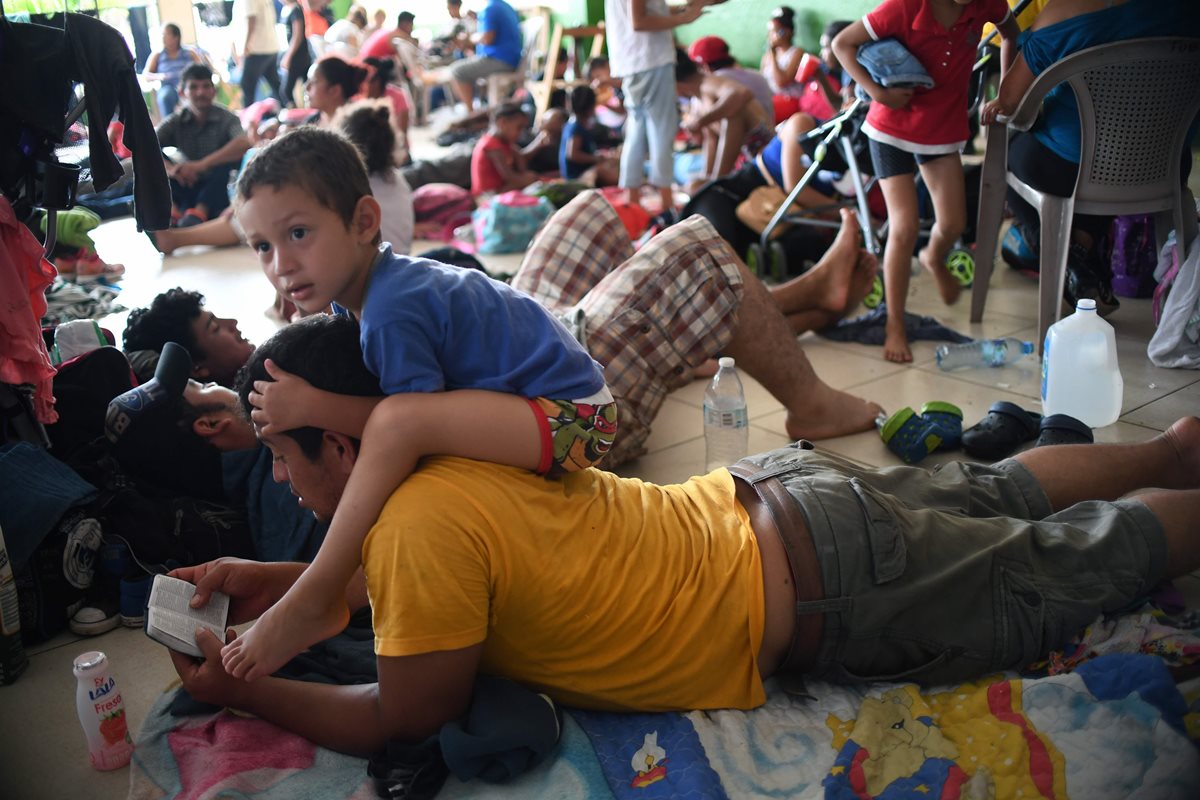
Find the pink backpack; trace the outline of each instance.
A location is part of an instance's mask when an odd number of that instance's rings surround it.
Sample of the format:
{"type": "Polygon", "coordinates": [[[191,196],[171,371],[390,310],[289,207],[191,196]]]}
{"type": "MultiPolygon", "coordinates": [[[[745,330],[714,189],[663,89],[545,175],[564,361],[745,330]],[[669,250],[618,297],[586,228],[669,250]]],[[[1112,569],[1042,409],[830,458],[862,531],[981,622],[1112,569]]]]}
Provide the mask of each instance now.
{"type": "Polygon", "coordinates": [[[453,184],[443,183],[431,183],[422,186],[413,191],[414,227],[414,238],[439,240],[447,242],[452,240],[456,228],[471,223],[471,214],[475,207],[474,199],[468,190],[453,184]]]}

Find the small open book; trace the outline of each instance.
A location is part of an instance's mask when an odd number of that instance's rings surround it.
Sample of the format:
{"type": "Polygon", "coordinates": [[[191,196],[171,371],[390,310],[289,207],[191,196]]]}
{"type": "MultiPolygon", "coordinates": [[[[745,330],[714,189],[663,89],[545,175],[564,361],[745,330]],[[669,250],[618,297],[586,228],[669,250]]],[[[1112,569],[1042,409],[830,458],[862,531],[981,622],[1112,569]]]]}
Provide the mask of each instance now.
{"type": "Polygon", "coordinates": [[[203,656],[195,641],[195,632],[199,627],[211,630],[220,641],[224,643],[230,598],[226,594],[214,592],[205,606],[198,609],[190,608],[189,603],[195,591],[195,585],[160,573],[154,577],[148,603],[145,631],[148,636],[174,650],[197,657],[203,656]]]}

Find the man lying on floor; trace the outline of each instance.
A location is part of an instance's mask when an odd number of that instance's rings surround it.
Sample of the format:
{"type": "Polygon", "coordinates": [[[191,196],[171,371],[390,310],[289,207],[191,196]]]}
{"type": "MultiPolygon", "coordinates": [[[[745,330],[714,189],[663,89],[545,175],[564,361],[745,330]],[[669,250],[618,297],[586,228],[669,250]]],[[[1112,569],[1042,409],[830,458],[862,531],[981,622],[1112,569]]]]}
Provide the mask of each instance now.
{"type": "MultiPolygon", "coordinates": [[[[521,470],[454,458],[430,458],[395,492],[362,548],[365,578],[346,589],[352,608],[371,603],[379,681],[368,686],[328,686],[265,677],[250,685],[223,672],[217,637],[198,635],[206,661],[170,653],[186,688],[198,700],[242,708],[333,750],[367,755],[391,740],[421,740],[465,711],[477,672],[509,677],[571,706],[615,710],[752,708],[765,702],[764,679],[778,673],[804,673],[834,681],[899,680],[943,684],[1025,665],[1062,643],[1100,612],[1119,609],[1163,580],[1200,567],[1200,540],[1187,530],[1200,512],[1200,419],[1186,418],[1145,444],[1042,447],[992,466],[952,462],[931,472],[912,467],[867,470],[799,443],[674,486],[657,486],[590,468],[554,482],[521,470]],[[1118,499],[1147,485],[1165,488],[1118,499]]],[[[254,353],[239,390],[244,411],[254,381],[267,381],[266,358],[324,390],[362,396],[378,394],[377,382],[360,363],[357,325],[346,318],[314,316],[279,332],[254,353]]],[[[356,458],[358,441],[329,431],[300,429],[263,438],[276,457],[276,478],[288,481],[302,505],[325,517],[333,514],[356,458]]],[[[222,560],[175,573],[198,584],[198,603],[215,589],[232,595],[231,623],[252,620],[283,594],[305,566],[222,560]]]]}

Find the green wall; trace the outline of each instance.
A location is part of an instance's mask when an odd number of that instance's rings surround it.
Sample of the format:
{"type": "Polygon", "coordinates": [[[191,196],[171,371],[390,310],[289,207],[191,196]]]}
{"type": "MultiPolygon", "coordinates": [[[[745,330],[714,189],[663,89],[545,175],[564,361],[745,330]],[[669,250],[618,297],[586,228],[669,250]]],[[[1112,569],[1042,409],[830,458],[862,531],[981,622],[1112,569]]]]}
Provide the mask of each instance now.
{"type": "Polygon", "coordinates": [[[781,5],[789,5],[796,13],[796,44],[812,52],[816,51],[821,31],[828,22],[837,19],[856,20],[878,5],[878,0],[808,0],[792,2],[777,0],[729,0],[725,3],[708,8],[697,22],[677,29],[677,37],[680,42],[689,43],[703,35],[718,35],[729,44],[733,55],[739,62],[757,67],[765,51],[767,23],[773,11],[781,5]]]}

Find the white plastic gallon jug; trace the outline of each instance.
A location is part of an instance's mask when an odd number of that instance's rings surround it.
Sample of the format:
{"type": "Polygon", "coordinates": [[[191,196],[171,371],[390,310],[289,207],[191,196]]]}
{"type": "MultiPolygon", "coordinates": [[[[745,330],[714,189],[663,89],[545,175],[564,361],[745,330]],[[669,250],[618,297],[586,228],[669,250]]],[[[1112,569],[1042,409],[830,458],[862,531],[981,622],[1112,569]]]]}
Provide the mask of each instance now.
{"type": "Polygon", "coordinates": [[[1094,428],[1104,427],[1118,421],[1123,395],[1123,381],[1118,367],[1114,328],[1097,314],[1095,300],[1079,299],[1075,313],[1050,326],[1045,337],[1042,367],[1042,392],[1043,414],[1067,414],[1094,428]]]}

